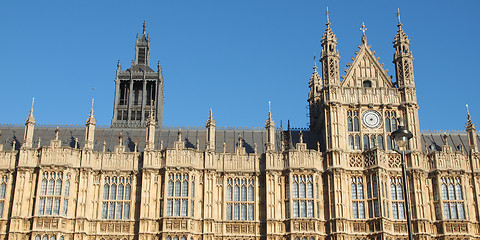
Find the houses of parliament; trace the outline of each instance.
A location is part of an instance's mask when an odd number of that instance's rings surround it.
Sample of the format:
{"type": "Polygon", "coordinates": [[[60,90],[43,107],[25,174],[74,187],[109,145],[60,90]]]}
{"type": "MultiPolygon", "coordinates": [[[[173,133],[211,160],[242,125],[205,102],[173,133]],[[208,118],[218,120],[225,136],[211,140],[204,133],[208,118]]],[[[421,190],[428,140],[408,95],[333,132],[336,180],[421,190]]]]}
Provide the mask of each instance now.
{"type": "Polygon", "coordinates": [[[321,41],[321,55],[308,82],[309,128],[303,130],[287,128],[275,121],[274,112],[265,113],[265,129],[217,128],[213,112],[206,114],[205,128],[173,129],[161,127],[164,101],[162,68],[160,63],[152,70],[150,60],[150,39],[144,23],[143,34],[137,35],[134,62],[126,70],[119,62],[116,69],[114,105],[111,127],[96,126],[93,105],[84,127],[36,126],[33,104],[24,125],[0,125],[0,239],[21,240],[316,240],[403,240],[408,239],[405,196],[410,198],[413,238],[417,240],[467,240],[480,239],[480,160],[477,131],[468,113],[464,133],[429,133],[420,131],[412,52],[409,39],[399,18],[393,45],[395,77],[390,77],[379,62],[363,31],[359,48],[344,77],[339,74],[339,52],[333,27],[328,19],[321,41]],[[401,156],[390,136],[402,124],[413,133],[406,156],[408,193],[403,191],[401,156]]]}

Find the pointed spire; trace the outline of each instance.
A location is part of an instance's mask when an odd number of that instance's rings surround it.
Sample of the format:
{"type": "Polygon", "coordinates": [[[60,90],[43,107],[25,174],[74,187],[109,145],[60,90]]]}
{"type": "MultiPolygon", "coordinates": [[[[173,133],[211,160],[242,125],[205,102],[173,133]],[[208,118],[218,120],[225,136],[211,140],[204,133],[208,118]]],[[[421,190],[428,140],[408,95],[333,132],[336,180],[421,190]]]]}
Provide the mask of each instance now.
{"type": "Polygon", "coordinates": [[[269,104],[268,114],[268,118],[265,125],[267,138],[266,145],[266,147],[267,151],[271,151],[275,150],[275,124],[272,118],[271,109],[271,103],[269,100],[268,104],[269,104]]]}
{"type": "Polygon", "coordinates": [[[117,65],[117,69],[120,70],[121,70],[121,65],[120,60],[118,60],[117,65]]]}
{"type": "Polygon", "coordinates": [[[143,35],[147,34],[146,33],[146,21],[144,21],[143,26],[143,35]]]}
{"type": "Polygon", "coordinates": [[[31,107],[30,112],[25,122],[24,137],[24,146],[28,148],[31,148],[33,145],[33,138],[35,122],[35,119],[33,115],[33,112],[34,98],[32,98],[32,103],[31,107]]]}
{"type": "Polygon", "coordinates": [[[93,118],[94,117],[93,112],[94,112],[93,108],[94,102],[94,98],[92,98],[92,100],[90,114],[89,118],[93,118]]]}
{"type": "Polygon", "coordinates": [[[367,44],[367,39],[365,33],[365,32],[367,29],[365,26],[364,22],[362,22],[362,27],[359,29],[362,30],[363,33],[362,38],[362,44],[365,45],[367,44]]]}
{"type": "Polygon", "coordinates": [[[94,142],[95,126],[96,120],[95,122],[93,106],[94,102],[94,100],[92,97],[92,103],[91,107],[90,114],[86,122],[85,137],[85,149],[87,149],[92,150],[94,146],[94,142]]]}
{"type": "Polygon", "coordinates": [[[32,103],[29,116],[30,118],[30,116],[33,117],[33,110],[34,102],[34,98],[32,98],[32,103]]]}
{"type": "Polygon", "coordinates": [[[210,109],[209,116],[206,122],[206,128],[207,132],[206,137],[206,146],[205,144],[206,149],[210,151],[214,151],[215,149],[215,121],[213,117],[213,113],[212,109],[210,109]]]}
{"type": "Polygon", "coordinates": [[[468,104],[466,104],[467,112],[467,121],[466,128],[468,139],[469,146],[469,150],[472,152],[476,152],[478,148],[477,145],[477,141],[476,130],[475,126],[472,121],[471,118],[469,111],[468,104]]]}

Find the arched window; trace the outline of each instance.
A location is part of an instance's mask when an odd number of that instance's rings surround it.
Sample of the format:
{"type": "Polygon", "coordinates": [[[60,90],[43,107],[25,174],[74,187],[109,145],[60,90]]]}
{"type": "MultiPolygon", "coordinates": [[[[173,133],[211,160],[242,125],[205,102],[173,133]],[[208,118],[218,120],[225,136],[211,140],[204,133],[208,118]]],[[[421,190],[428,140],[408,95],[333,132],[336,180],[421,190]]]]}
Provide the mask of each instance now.
{"type": "Polygon", "coordinates": [[[314,206],[313,191],[314,193],[313,184],[313,176],[309,175],[292,175],[292,191],[293,197],[292,195],[293,204],[292,202],[293,217],[310,218],[314,218],[314,206]]]}
{"type": "Polygon", "coordinates": [[[351,132],[353,131],[353,122],[352,117],[348,117],[347,121],[348,131],[351,132]]]}
{"type": "Polygon", "coordinates": [[[463,196],[461,183],[460,178],[456,177],[457,178],[449,177],[441,177],[441,188],[443,204],[444,218],[447,219],[465,219],[465,213],[463,196]]]}
{"type": "Polygon", "coordinates": [[[253,220],[254,218],[254,180],[250,178],[239,178],[227,178],[227,195],[229,195],[232,188],[233,188],[233,200],[231,197],[227,197],[226,216],[227,220],[253,220]]]}
{"type": "MultiPolygon", "coordinates": [[[[104,193],[104,199],[102,205],[102,219],[129,219],[130,207],[130,186],[132,181],[130,177],[121,177],[113,176],[111,177],[105,177],[104,193]]],[[[167,204],[167,210],[168,208],[168,203],[167,204]]]]}
{"type": "Polygon", "coordinates": [[[393,219],[403,219],[405,218],[404,211],[404,205],[403,194],[402,181],[400,177],[391,177],[390,180],[392,203],[392,211],[393,219]]]}
{"type": "Polygon", "coordinates": [[[358,117],[354,117],[353,121],[354,119],[354,131],[357,132],[359,131],[359,122],[358,117]]]}
{"type": "Polygon", "coordinates": [[[361,219],[365,218],[365,203],[363,194],[363,178],[361,177],[352,177],[351,179],[351,183],[352,205],[352,212],[353,218],[357,219],[361,219]]]}
{"type": "Polygon", "coordinates": [[[372,86],[372,82],[370,80],[367,80],[363,81],[363,87],[367,88],[371,88],[372,86]]]}

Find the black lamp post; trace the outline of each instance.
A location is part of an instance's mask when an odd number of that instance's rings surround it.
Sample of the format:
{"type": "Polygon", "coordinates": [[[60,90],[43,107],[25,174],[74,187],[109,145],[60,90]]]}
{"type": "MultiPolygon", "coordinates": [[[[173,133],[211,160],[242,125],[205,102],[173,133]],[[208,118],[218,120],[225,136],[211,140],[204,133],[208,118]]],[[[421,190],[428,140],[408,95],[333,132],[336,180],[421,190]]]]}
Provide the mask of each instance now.
{"type": "Polygon", "coordinates": [[[402,176],[404,196],[404,202],[406,206],[407,224],[407,228],[408,232],[409,240],[413,240],[412,227],[409,198],[408,185],[406,173],[406,169],[405,154],[407,150],[408,142],[414,135],[407,129],[403,125],[402,121],[400,121],[399,128],[391,134],[391,139],[394,140],[396,147],[393,147],[395,151],[401,154],[402,170],[402,176]]]}

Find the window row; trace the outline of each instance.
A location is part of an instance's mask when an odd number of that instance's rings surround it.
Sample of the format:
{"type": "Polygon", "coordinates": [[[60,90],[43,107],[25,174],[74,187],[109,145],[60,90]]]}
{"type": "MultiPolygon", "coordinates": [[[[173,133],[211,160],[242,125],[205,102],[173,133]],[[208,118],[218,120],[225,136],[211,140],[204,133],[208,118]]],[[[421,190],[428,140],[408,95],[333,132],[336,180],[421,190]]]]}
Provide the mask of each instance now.
{"type": "MultiPolygon", "coordinates": [[[[180,216],[184,217],[188,216],[188,207],[189,203],[188,199],[167,199],[167,207],[166,212],[167,216],[180,216]]],[[[190,201],[190,212],[192,217],[194,216],[194,200],[190,201]]]]}
{"type": "Polygon", "coordinates": [[[130,209],[130,203],[128,202],[103,202],[102,207],[102,219],[129,219],[130,209]]]}
{"type": "Polygon", "coordinates": [[[293,209],[293,217],[308,218],[313,218],[314,216],[314,202],[310,200],[311,201],[302,201],[294,200],[292,205],[293,209]]]}
{"type": "Polygon", "coordinates": [[[226,219],[229,220],[254,220],[254,204],[248,204],[242,203],[244,204],[236,203],[228,203],[226,207],[226,219]]]}
{"type": "Polygon", "coordinates": [[[383,135],[363,135],[363,140],[362,142],[359,134],[351,134],[349,135],[348,136],[348,146],[349,150],[368,150],[376,147],[380,149],[384,150],[385,142],[387,147],[386,149],[388,150],[392,150],[394,146],[394,142],[393,141],[388,134],[385,140],[384,139],[383,135]],[[361,146],[363,141],[363,149],[361,146]]]}
{"type": "MultiPolygon", "coordinates": [[[[55,240],[58,238],[54,235],[50,235],[52,236],[45,235],[41,236],[40,235],[36,235],[35,240],[55,240]]],[[[57,239],[62,240],[64,240],[64,238],[65,237],[61,236],[57,239]]]]}
{"type": "MultiPolygon", "coordinates": [[[[188,193],[190,181],[189,180],[189,175],[184,173],[170,173],[168,179],[167,197],[188,197],[188,193]]],[[[194,177],[192,177],[191,181],[192,187],[191,185],[192,193],[191,191],[192,196],[190,197],[194,197],[195,185],[194,177]]]]}

